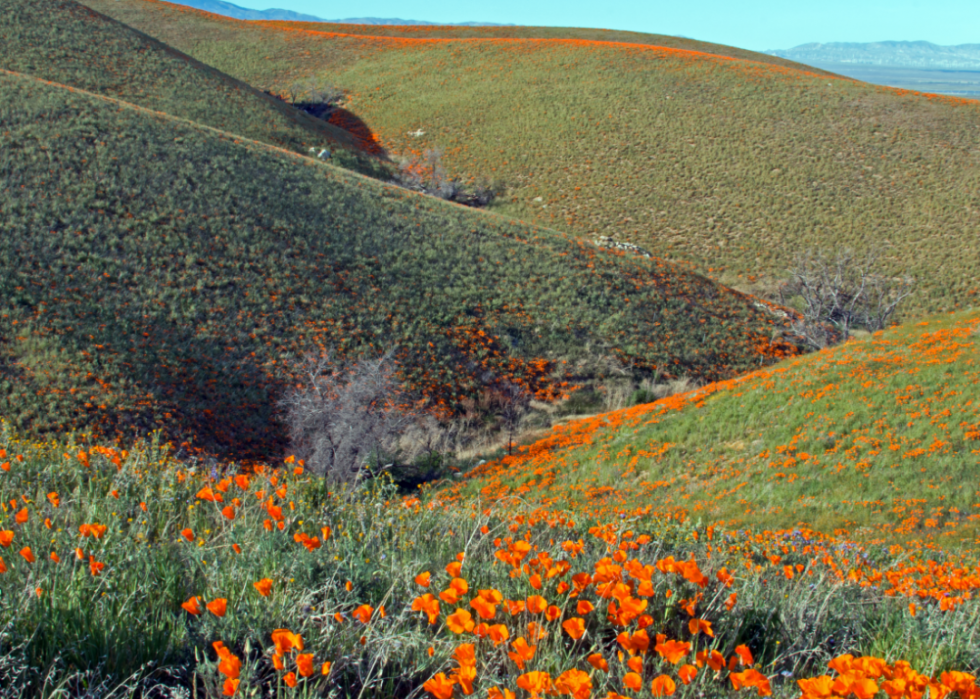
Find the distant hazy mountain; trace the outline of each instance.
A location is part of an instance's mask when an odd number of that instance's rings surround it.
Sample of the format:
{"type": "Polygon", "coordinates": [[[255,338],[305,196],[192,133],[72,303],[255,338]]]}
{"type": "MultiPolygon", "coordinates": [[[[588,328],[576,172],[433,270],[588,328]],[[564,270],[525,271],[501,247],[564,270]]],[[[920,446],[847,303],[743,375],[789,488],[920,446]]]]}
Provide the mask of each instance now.
{"type": "Polygon", "coordinates": [[[764,53],[820,67],[826,64],[864,66],[881,66],[931,70],[980,70],[980,44],[966,44],[955,46],[940,46],[924,41],[885,41],[870,43],[810,43],[786,50],[772,50],[764,53]]]}
{"type": "MultiPolygon", "coordinates": [[[[268,20],[337,23],[391,25],[438,25],[438,23],[394,18],[352,18],[336,20],[328,20],[287,10],[280,9],[254,10],[243,8],[223,0],[183,0],[175,3],[201,10],[241,20],[268,20]]],[[[456,23],[456,26],[514,26],[482,22],[456,23]]]]}

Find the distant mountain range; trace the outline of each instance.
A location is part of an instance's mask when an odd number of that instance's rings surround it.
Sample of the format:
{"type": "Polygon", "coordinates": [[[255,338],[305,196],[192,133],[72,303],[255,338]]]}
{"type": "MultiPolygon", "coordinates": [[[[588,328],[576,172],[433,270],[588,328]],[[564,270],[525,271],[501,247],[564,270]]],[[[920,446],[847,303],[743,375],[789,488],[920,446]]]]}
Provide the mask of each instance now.
{"type": "MultiPolygon", "coordinates": [[[[351,18],[332,20],[276,8],[259,11],[240,7],[231,3],[220,0],[184,0],[176,3],[201,10],[241,20],[266,20],[358,24],[395,25],[429,25],[438,26],[440,23],[394,18],[351,18]]],[[[462,23],[443,23],[444,25],[463,26],[515,26],[483,22],[466,22],[462,23]]]]}
{"type": "Polygon", "coordinates": [[[764,53],[819,67],[827,65],[874,66],[928,70],[980,71],[980,44],[965,44],[954,46],[940,46],[924,41],[884,41],[869,43],[809,43],[786,50],[771,50],[764,53]]]}

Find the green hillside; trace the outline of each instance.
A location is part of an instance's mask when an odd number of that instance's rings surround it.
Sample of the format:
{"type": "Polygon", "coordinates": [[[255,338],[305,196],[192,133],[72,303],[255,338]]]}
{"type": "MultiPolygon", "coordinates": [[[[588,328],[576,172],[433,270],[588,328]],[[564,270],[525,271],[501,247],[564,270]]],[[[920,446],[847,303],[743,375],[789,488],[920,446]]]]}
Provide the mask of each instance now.
{"type": "Polygon", "coordinates": [[[345,27],[349,34],[330,33],[334,25],[240,22],[146,0],[88,0],[88,4],[166,40],[194,56],[263,89],[283,92],[301,78],[337,86],[352,93],[347,107],[377,133],[388,152],[406,154],[438,147],[450,172],[464,178],[497,177],[508,183],[507,193],[493,205],[501,212],[588,238],[612,234],[743,289],[780,280],[797,250],[840,246],[884,248],[886,274],[911,273],[919,282],[918,294],[907,303],[907,317],[975,304],[980,253],[974,242],[980,221],[978,154],[980,147],[980,103],[879,87],[773,62],[769,56],[676,41],[667,46],[649,45],[661,39],[597,34],[585,30],[400,28],[345,27]],[[549,38],[498,38],[523,34],[549,38]]]}
{"type": "Polygon", "coordinates": [[[364,148],[349,132],[292,108],[249,85],[211,68],[163,43],[71,0],[9,0],[0,5],[0,37],[4,47],[0,57],[0,68],[26,74],[122,100],[306,155],[310,147],[335,149],[335,163],[368,174],[384,174],[384,166],[363,152],[364,148]]]}
{"type": "Polygon", "coordinates": [[[641,370],[711,379],[727,377],[769,362],[792,348],[770,340],[783,322],[748,297],[662,262],[600,250],[559,233],[409,192],[265,145],[107,98],[5,71],[0,81],[0,208],[5,212],[0,227],[0,414],[37,435],[89,428],[105,436],[164,428],[168,437],[220,451],[233,448],[239,457],[281,449],[281,430],[274,417],[276,399],[292,381],[288,360],[331,346],[350,357],[397,347],[404,380],[429,406],[453,413],[462,399],[509,381],[545,395],[561,395],[565,364],[595,352],[614,353],[641,370]]]}
{"type": "Polygon", "coordinates": [[[980,463],[980,313],[972,311],[897,328],[815,354],[794,358],[751,374],[659,401],[568,424],[516,454],[479,467],[462,490],[493,498],[514,495],[545,501],[572,496],[585,511],[600,504],[647,505],[660,513],[704,523],[720,522],[730,528],[773,529],[808,528],[866,543],[917,542],[921,547],[974,552],[980,539],[980,491],[976,477],[980,463]]]}

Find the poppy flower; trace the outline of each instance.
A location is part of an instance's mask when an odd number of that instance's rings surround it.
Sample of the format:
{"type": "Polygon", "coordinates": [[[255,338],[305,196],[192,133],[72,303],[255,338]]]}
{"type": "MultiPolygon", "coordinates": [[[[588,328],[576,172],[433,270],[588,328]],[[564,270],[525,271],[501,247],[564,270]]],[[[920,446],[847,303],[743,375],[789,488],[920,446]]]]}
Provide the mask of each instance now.
{"type": "Polygon", "coordinates": [[[182,608],[192,615],[199,615],[203,611],[198,597],[197,596],[193,596],[181,604],[182,608]]]}
{"type": "Polygon", "coordinates": [[[206,501],[219,503],[223,502],[223,498],[220,493],[216,493],[209,487],[204,487],[196,494],[196,498],[206,501]]]}
{"type": "Polygon", "coordinates": [[[321,675],[329,675],[332,666],[331,662],[324,662],[321,667],[321,675]]]}
{"type": "Polygon", "coordinates": [[[562,627],[572,639],[577,640],[585,633],[585,623],[583,619],[575,617],[576,618],[570,618],[562,623],[562,627]]]}
{"type": "Polygon", "coordinates": [[[0,530],[0,546],[9,547],[12,543],[14,536],[14,532],[11,530],[0,530]]]}
{"type": "Polygon", "coordinates": [[[495,647],[498,646],[510,637],[509,630],[503,624],[489,625],[488,632],[488,636],[494,644],[495,647]]]}
{"type": "Polygon", "coordinates": [[[89,556],[89,564],[90,572],[92,576],[98,576],[102,571],[105,567],[105,563],[96,561],[93,556],[89,556]]]}
{"type": "Polygon", "coordinates": [[[56,563],[60,563],[61,560],[60,557],[56,552],[52,551],[50,555],[50,559],[56,563]]]}
{"type": "Polygon", "coordinates": [[[18,511],[15,515],[15,521],[19,524],[25,524],[29,518],[29,514],[28,509],[25,507],[18,511]]]}
{"type": "Polygon", "coordinates": [[[211,613],[218,617],[222,617],[226,614],[227,606],[227,598],[218,598],[207,603],[206,607],[211,613]]]}
{"type": "Polygon", "coordinates": [[[448,629],[454,633],[459,634],[471,631],[475,625],[471,615],[468,611],[462,609],[458,609],[446,618],[446,625],[448,629]]]}
{"type": "Polygon", "coordinates": [[[300,651],[304,650],[304,644],[301,635],[293,633],[287,629],[276,629],[271,635],[272,640],[276,647],[276,652],[281,655],[288,653],[294,648],[300,651]]]}
{"type": "Polygon", "coordinates": [[[682,642],[673,640],[662,643],[655,644],[655,649],[659,655],[672,664],[676,664],[690,652],[691,644],[687,642],[682,642]]]}
{"type": "Polygon", "coordinates": [[[684,664],[678,670],[678,676],[685,685],[690,683],[696,676],[697,672],[697,668],[695,666],[688,664],[684,664]]]}
{"type": "Polygon", "coordinates": [[[366,604],[362,604],[352,612],[352,616],[360,621],[364,624],[368,623],[371,617],[374,612],[374,608],[370,605],[366,604]]]}
{"type": "Polygon", "coordinates": [[[742,644],[735,648],[735,652],[738,657],[741,664],[745,666],[751,666],[754,662],[753,656],[750,650],[746,645],[742,644]]]}
{"type": "Polygon", "coordinates": [[[20,555],[29,563],[33,564],[36,560],[34,555],[30,547],[25,547],[20,551],[20,555]]]}
{"type": "Polygon", "coordinates": [[[526,608],[529,613],[534,614],[544,613],[548,606],[547,601],[542,597],[538,595],[533,595],[528,597],[526,603],[526,608]]]}
{"type": "Polygon", "coordinates": [[[438,600],[429,592],[413,600],[411,609],[416,612],[420,611],[426,614],[430,625],[434,625],[438,618],[440,611],[440,605],[438,600]]]}
{"type": "Polygon", "coordinates": [[[711,626],[711,623],[705,620],[693,618],[688,621],[689,630],[692,635],[696,635],[698,632],[702,632],[710,637],[714,637],[714,633],[711,626]]]}
{"type": "Polygon", "coordinates": [[[438,673],[423,684],[423,689],[437,699],[450,699],[453,695],[453,689],[455,681],[446,677],[445,673],[438,673]]]}
{"type": "Polygon", "coordinates": [[[307,654],[298,654],[296,658],[297,668],[301,676],[306,677],[312,676],[314,671],[313,666],[313,653],[307,654]]]}
{"type": "Polygon", "coordinates": [[[608,663],[600,653],[592,653],[585,660],[596,669],[604,672],[608,672],[608,663]]]}
{"type": "Polygon", "coordinates": [[[238,688],[240,683],[240,679],[236,678],[234,679],[230,678],[226,678],[223,683],[222,690],[224,696],[233,696],[236,692],[238,688]]]}
{"type": "Polygon", "coordinates": [[[656,697],[673,695],[676,690],[676,685],[672,678],[666,675],[660,675],[651,682],[651,693],[656,697]]]}
{"type": "Polygon", "coordinates": [[[56,492],[50,492],[47,494],[47,498],[51,504],[54,508],[58,508],[60,504],[60,498],[56,492]]]}
{"type": "Polygon", "coordinates": [[[188,541],[193,542],[194,540],[194,534],[191,528],[186,528],[181,531],[181,535],[188,541]]]}
{"type": "Polygon", "coordinates": [[[273,583],[272,579],[264,578],[252,584],[262,597],[265,597],[270,595],[273,583]]]}
{"type": "Polygon", "coordinates": [[[295,687],[297,683],[297,678],[295,672],[290,672],[283,676],[283,680],[287,686],[291,688],[295,687]]]}
{"type": "Polygon", "coordinates": [[[577,604],[576,609],[577,614],[581,615],[585,615],[591,612],[595,609],[593,605],[589,601],[585,600],[579,600],[577,604]]]}
{"type": "Polygon", "coordinates": [[[6,573],[8,570],[1,556],[0,558],[0,574],[6,573]]]}
{"type": "Polygon", "coordinates": [[[628,672],[623,677],[623,683],[627,688],[635,691],[639,691],[643,685],[642,677],[638,674],[634,672],[628,672]]]}
{"type": "Polygon", "coordinates": [[[508,657],[515,662],[519,670],[523,671],[526,662],[532,660],[535,654],[537,645],[529,645],[523,637],[518,637],[511,645],[513,651],[508,653],[508,657]]]}
{"type": "Polygon", "coordinates": [[[229,520],[234,520],[236,515],[235,514],[235,510],[233,506],[229,505],[224,507],[221,511],[223,516],[229,520]]]}
{"type": "Polygon", "coordinates": [[[520,675],[517,680],[517,685],[531,694],[532,697],[540,697],[541,694],[549,693],[552,689],[552,681],[550,676],[547,672],[533,671],[520,675]]]}

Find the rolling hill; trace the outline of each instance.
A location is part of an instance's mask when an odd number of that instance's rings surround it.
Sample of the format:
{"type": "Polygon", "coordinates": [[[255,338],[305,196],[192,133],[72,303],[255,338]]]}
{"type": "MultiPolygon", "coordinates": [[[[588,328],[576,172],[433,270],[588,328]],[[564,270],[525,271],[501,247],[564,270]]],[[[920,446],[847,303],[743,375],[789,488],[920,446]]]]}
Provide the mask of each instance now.
{"type": "Polygon", "coordinates": [[[509,186],[494,206],[501,213],[561,229],[580,237],[616,236],[740,288],[760,288],[783,279],[796,251],[812,248],[883,248],[886,274],[912,273],[920,284],[905,317],[973,305],[977,292],[975,271],[980,265],[975,237],[980,218],[977,202],[980,103],[872,86],[770,56],[670,37],[556,28],[361,27],[237,21],[148,0],[87,0],[88,4],[155,35],[204,61],[264,89],[280,93],[301,77],[340,87],[352,93],[347,108],[367,124],[390,153],[406,155],[440,148],[449,173],[464,177],[498,177],[509,186]]]}
{"type": "Polygon", "coordinates": [[[794,347],[773,339],[785,321],[753,299],[666,263],[597,248],[559,233],[409,192],[271,146],[116,100],[4,70],[2,75],[0,230],[0,412],[19,428],[43,435],[85,429],[106,437],[163,429],[168,438],[238,457],[273,453],[284,446],[274,404],[294,378],[289,362],[331,346],[347,357],[397,348],[404,380],[431,407],[453,414],[461,400],[508,381],[544,395],[561,395],[566,361],[598,352],[616,354],[640,369],[713,380],[770,362],[794,347]]]}
{"type": "Polygon", "coordinates": [[[914,550],[936,549],[974,553],[980,536],[980,494],[975,477],[980,461],[980,312],[971,311],[903,326],[680,395],[556,427],[549,436],[520,448],[516,454],[480,465],[455,492],[478,493],[487,499],[515,497],[546,502],[553,498],[570,499],[584,513],[595,507],[649,506],[662,515],[754,531],[801,528],[843,537],[866,545],[903,544],[914,550]]]}
{"type": "Polygon", "coordinates": [[[297,110],[241,81],[220,72],[136,30],[69,0],[45,0],[30,3],[17,0],[0,5],[0,32],[5,50],[0,55],[0,68],[26,74],[114,98],[304,154],[312,147],[335,149],[334,163],[380,177],[388,176],[384,165],[366,153],[365,148],[351,133],[297,110]]]}

